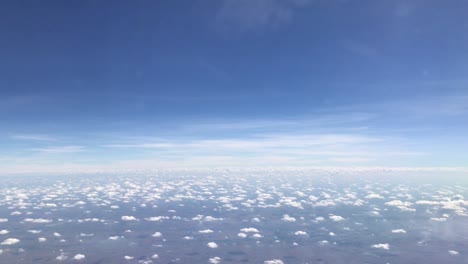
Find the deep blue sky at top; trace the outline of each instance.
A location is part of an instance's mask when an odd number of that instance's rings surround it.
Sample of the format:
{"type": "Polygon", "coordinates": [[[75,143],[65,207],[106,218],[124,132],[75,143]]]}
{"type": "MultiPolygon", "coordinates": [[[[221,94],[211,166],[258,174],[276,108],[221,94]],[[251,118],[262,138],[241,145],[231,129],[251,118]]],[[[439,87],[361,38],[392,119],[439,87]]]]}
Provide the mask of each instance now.
{"type": "Polygon", "coordinates": [[[98,111],[103,115],[114,113],[123,114],[134,111],[151,115],[158,114],[168,117],[172,115],[232,115],[243,114],[264,115],[302,111],[314,104],[322,105],[356,101],[366,101],[372,98],[410,96],[421,93],[446,93],[446,87],[402,87],[398,85],[464,78],[467,70],[468,20],[465,12],[468,6],[465,1],[398,1],[316,1],[302,7],[293,7],[285,1],[278,1],[293,12],[288,21],[272,18],[271,25],[254,25],[252,30],[242,24],[248,22],[224,20],[217,17],[222,1],[55,1],[4,1],[1,10],[1,91],[3,96],[55,96],[63,99],[58,105],[41,107],[45,113],[50,108],[60,108],[67,117],[98,111]],[[138,102],[148,102],[152,106],[140,106],[138,102]],[[284,107],[279,109],[277,104],[281,101],[284,107]]]}
{"type": "MultiPolygon", "coordinates": [[[[378,111],[372,107],[381,103],[426,100],[436,102],[438,98],[455,98],[467,95],[468,45],[468,2],[459,0],[447,1],[346,1],[263,0],[248,1],[1,1],[0,6],[0,126],[4,133],[72,134],[76,132],[101,132],[107,129],[134,129],[127,127],[155,123],[185,122],[189,120],[270,120],[312,115],[349,107],[372,105],[357,110],[367,112],[378,111]]],[[[394,123],[393,128],[402,128],[401,120],[394,123]]],[[[459,117],[450,124],[462,123],[459,117]]],[[[389,123],[376,120],[382,127],[389,123]]],[[[439,120],[435,126],[445,126],[439,120]]],[[[151,134],[143,130],[139,134],[151,134]]]]}

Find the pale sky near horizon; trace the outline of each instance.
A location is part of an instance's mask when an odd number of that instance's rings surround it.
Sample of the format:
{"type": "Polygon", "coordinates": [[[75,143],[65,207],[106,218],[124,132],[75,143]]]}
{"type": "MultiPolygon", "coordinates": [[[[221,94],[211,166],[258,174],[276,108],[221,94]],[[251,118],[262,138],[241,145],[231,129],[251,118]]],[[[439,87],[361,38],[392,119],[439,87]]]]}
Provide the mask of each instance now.
{"type": "Polygon", "coordinates": [[[468,2],[460,0],[447,1],[255,0],[188,1],[46,1],[4,1],[0,3],[0,59],[0,161],[3,172],[38,172],[61,168],[78,171],[91,168],[270,167],[468,167],[468,15],[468,2]]]}

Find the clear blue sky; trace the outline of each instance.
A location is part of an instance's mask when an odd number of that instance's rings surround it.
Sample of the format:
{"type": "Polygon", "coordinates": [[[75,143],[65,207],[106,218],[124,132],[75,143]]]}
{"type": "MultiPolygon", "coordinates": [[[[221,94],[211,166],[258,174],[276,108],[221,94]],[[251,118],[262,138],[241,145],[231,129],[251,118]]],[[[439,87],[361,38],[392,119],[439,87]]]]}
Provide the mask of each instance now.
{"type": "Polygon", "coordinates": [[[0,3],[0,160],[6,171],[45,171],[54,167],[76,169],[113,167],[117,168],[291,166],[468,167],[468,2],[459,0],[447,1],[246,0],[194,1],[58,1],[4,1],[0,3]]]}

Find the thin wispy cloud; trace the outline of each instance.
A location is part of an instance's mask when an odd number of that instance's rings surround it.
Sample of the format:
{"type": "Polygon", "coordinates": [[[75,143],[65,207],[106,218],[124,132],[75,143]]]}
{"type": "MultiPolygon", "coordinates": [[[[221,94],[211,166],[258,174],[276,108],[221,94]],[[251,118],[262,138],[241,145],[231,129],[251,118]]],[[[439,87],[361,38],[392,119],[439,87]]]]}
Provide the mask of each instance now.
{"type": "Polygon", "coordinates": [[[31,149],[34,151],[50,154],[57,154],[72,153],[81,152],[85,150],[86,149],[82,146],[77,146],[72,145],[68,146],[61,146],[51,147],[37,148],[31,149]]]}
{"type": "Polygon", "coordinates": [[[13,134],[15,135],[10,135],[10,138],[14,140],[36,141],[54,141],[57,139],[53,137],[48,135],[34,134],[13,134]]]}
{"type": "Polygon", "coordinates": [[[216,23],[218,28],[223,31],[248,32],[274,29],[287,23],[293,18],[294,12],[298,9],[303,8],[310,4],[311,1],[305,0],[223,0],[216,16],[216,23]]]}

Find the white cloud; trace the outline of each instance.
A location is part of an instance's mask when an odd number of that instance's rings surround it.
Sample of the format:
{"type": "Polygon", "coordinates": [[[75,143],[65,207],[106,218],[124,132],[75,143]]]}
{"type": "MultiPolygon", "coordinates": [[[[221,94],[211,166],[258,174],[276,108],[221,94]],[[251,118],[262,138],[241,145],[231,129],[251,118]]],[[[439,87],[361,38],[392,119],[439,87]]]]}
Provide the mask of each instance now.
{"type": "Polygon", "coordinates": [[[64,253],[60,253],[62,254],[58,256],[57,255],[56,260],[61,261],[67,260],[68,258],[64,253]]]}
{"type": "Polygon", "coordinates": [[[413,204],[411,202],[407,202],[407,201],[404,202],[400,200],[393,200],[389,202],[384,203],[386,204],[385,205],[394,207],[399,209],[403,211],[415,211],[415,209],[409,207],[413,204]]]}
{"type": "Polygon", "coordinates": [[[137,221],[138,219],[133,216],[122,216],[121,219],[123,221],[137,221]]]}
{"type": "Polygon", "coordinates": [[[459,255],[459,252],[454,250],[450,250],[448,251],[450,255],[459,255]]]}
{"type": "Polygon", "coordinates": [[[9,231],[7,230],[0,230],[0,235],[4,235],[9,233],[9,231]]]}
{"type": "Polygon", "coordinates": [[[20,242],[20,240],[16,238],[10,238],[6,239],[1,243],[0,244],[1,245],[11,245],[16,244],[20,242]]]}
{"type": "Polygon", "coordinates": [[[165,216],[157,216],[153,217],[145,218],[146,221],[151,221],[156,222],[169,219],[169,217],[165,216]]]}
{"type": "Polygon", "coordinates": [[[296,218],[292,217],[287,214],[284,214],[281,220],[287,222],[295,222],[296,220],[296,218]]]}
{"type": "Polygon", "coordinates": [[[218,245],[214,242],[211,242],[207,243],[207,245],[208,247],[213,249],[218,248],[218,245]]]}
{"type": "Polygon", "coordinates": [[[81,254],[77,254],[72,258],[75,260],[80,260],[85,259],[85,255],[81,254]]]}
{"type": "Polygon", "coordinates": [[[126,260],[131,260],[135,258],[132,256],[124,256],[125,261],[126,260]]]}
{"type": "Polygon", "coordinates": [[[379,194],[374,193],[370,193],[372,194],[368,194],[368,195],[364,197],[367,199],[384,199],[384,197],[379,194]]]}
{"type": "Polygon", "coordinates": [[[382,243],[380,244],[375,244],[370,247],[374,248],[379,249],[389,250],[390,248],[389,244],[387,243],[382,243]]]}
{"type": "Polygon", "coordinates": [[[402,233],[403,234],[404,233],[408,233],[403,229],[395,229],[390,232],[395,233],[402,233]]]}
{"type": "Polygon", "coordinates": [[[239,230],[242,232],[247,233],[251,232],[253,233],[257,233],[259,232],[258,229],[251,227],[249,228],[243,228],[239,230]]]}
{"type": "Polygon", "coordinates": [[[321,240],[323,241],[319,241],[318,244],[322,246],[328,245],[329,243],[329,241],[325,240],[321,240]]]}
{"type": "Polygon", "coordinates": [[[162,233],[160,232],[156,232],[151,236],[157,238],[162,237],[162,233]]]}
{"type": "Polygon", "coordinates": [[[333,215],[333,214],[328,217],[333,221],[336,222],[344,221],[346,219],[344,218],[343,217],[338,215],[333,215]]]}
{"type": "Polygon", "coordinates": [[[15,140],[19,140],[34,141],[55,141],[56,139],[48,135],[32,134],[14,134],[9,137],[15,140]]]}
{"type": "Polygon", "coordinates": [[[36,218],[38,219],[27,218],[22,221],[29,223],[45,224],[53,222],[54,221],[50,219],[36,218]]]}
{"type": "Polygon", "coordinates": [[[318,217],[316,217],[314,221],[316,222],[320,222],[325,220],[325,218],[320,216],[318,217]]]}
{"type": "Polygon", "coordinates": [[[303,231],[296,231],[294,234],[297,236],[306,236],[307,234],[307,232],[303,231]]]}
{"type": "Polygon", "coordinates": [[[261,234],[257,233],[254,234],[250,237],[257,239],[263,238],[263,236],[261,234]]]}
{"type": "Polygon", "coordinates": [[[209,229],[205,229],[207,230],[199,230],[199,233],[204,234],[213,233],[213,231],[209,229]]]}
{"type": "Polygon", "coordinates": [[[264,264],[284,264],[284,262],[282,260],[278,259],[274,259],[272,260],[268,260],[264,261],[264,264]]]}
{"type": "Polygon", "coordinates": [[[8,219],[6,218],[0,218],[0,223],[8,222],[8,219]]]}
{"type": "Polygon", "coordinates": [[[221,263],[221,258],[219,257],[213,257],[209,259],[209,263],[212,264],[217,264],[221,263]]]}
{"type": "Polygon", "coordinates": [[[31,149],[42,153],[53,154],[57,154],[72,153],[81,152],[85,150],[86,149],[82,146],[69,145],[71,146],[59,146],[53,147],[39,148],[31,149]]]}
{"type": "Polygon", "coordinates": [[[47,240],[47,239],[43,237],[39,237],[41,238],[38,238],[38,242],[46,242],[47,240]]]}
{"type": "Polygon", "coordinates": [[[243,233],[238,233],[238,237],[242,238],[246,238],[247,236],[247,234],[243,233]]]}

